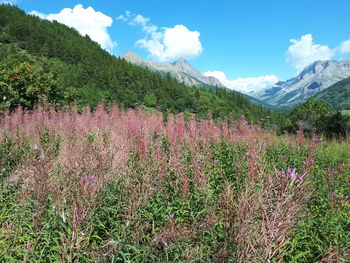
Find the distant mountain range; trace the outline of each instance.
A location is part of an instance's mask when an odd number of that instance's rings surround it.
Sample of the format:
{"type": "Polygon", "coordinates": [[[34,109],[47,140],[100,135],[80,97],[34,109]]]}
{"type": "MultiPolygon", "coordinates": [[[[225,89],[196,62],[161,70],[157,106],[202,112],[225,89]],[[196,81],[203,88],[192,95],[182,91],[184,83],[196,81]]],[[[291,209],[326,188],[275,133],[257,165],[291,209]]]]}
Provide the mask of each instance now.
{"type": "MultiPolygon", "coordinates": [[[[232,90],[223,85],[219,80],[214,77],[210,76],[205,76],[198,70],[191,65],[183,58],[181,58],[175,62],[171,63],[162,63],[162,64],[151,61],[144,60],[135,53],[131,51],[127,51],[122,57],[127,61],[131,63],[148,69],[154,71],[162,73],[169,73],[175,78],[186,85],[200,87],[208,89],[223,88],[232,91],[232,90]]],[[[246,98],[251,102],[258,105],[262,105],[266,107],[271,107],[268,103],[262,101],[248,94],[245,94],[240,91],[234,91],[239,93],[246,98]]]]}
{"type": "Polygon", "coordinates": [[[217,87],[224,88],[220,81],[213,77],[209,77],[205,76],[198,70],[193,67],[183,58],[181,58],[177,61],[173,63],[167,63],[159,64],[155,62],[143,60],[138,55],[131,51],[127,51],[123,56],[124,59],[129,62],[137,65],[143,67],[147,68],[153,71],[169,73],[174,77],[184,84],[189,86],[193,86],[206,87],[207,85],[217,87]]]}
{"type": "Polygon", "coordinates": [[[292,107],[298,104],[305,102],[307,98],[321,92],[336,83],[350,76],[350,60],[337,61],[331,60],[326,61],[317,61],[308,66],[295,77],[286,81],[281,81],[272,86],[259,91],[251,95],[258,99],[275,107],[292,107]]]}
{"type": "MultiPolygon", "coordinates": [[[[331,99],[325,99],[325,97],[332,93],[333,98],[335,93],[328,90],[329,87],[350,76],[350,60],[337,61],[331,60],[326,61],[316,61],[308,66],[295,77],[286,81],[281,81],[270,87],[258,91],[254,93],[244,94],[248,99],[256,104],[260,104],[277,108],[290,108],[306,101],[308,97],[321,93],[315,98],[321,98],[331,103],[338,103],[331,99]],[[327,89],[328,92],[320,93],[327,89]]],[[[155,62],[143,60],[138,55],[131,51],[127,51],[122,58],[132,63],[149,69],[153,71],[170,73],[174,77],[185,84],[190,86],[209,87],[215,87],[226,88],[219,80],[213,77],[207,77],[188,63],[185,59],[181,58],[177,61],[173,63],[167,63],[159,64],[155,62]]]]}

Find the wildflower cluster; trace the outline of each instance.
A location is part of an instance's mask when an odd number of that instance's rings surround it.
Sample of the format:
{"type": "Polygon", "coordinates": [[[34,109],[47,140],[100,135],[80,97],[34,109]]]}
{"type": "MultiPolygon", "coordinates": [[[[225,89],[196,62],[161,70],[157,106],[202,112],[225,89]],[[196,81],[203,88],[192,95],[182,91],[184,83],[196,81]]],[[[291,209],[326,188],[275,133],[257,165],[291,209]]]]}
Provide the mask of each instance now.
{"type": "Polygon", "coordinates": [[[96,180],[95,176],[84,176],[81,181],[82,181],[82,184],[85,185],[95,185],[97,184],[97,180],[96,180]]]}

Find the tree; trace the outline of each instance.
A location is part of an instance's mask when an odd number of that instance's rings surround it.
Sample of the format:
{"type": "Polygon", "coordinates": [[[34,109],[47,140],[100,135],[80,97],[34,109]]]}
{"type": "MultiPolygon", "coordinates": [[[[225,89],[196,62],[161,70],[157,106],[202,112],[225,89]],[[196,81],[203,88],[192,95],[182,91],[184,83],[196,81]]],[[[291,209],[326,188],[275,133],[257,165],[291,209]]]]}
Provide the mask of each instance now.
{"type": "Polygon", "coordinates": [[[304,130],[308,131],[313,128],[320,126],[322,126],[322,122],[331,112],[331,106],[326,103],[322,101],[317,101],[310,97],[305,103],[301,104],[294,108],[290,114],[290,118],[292,123],[292,130],[296,130],[300,125],[304,130]]]}
{"type": "Polygon", "coordinates": [[[146,106],[150,107],[154,107],[157,106],[157,97],[152,93],[147,94],[144,98],[143,101],[145,105],[146,106]]]}

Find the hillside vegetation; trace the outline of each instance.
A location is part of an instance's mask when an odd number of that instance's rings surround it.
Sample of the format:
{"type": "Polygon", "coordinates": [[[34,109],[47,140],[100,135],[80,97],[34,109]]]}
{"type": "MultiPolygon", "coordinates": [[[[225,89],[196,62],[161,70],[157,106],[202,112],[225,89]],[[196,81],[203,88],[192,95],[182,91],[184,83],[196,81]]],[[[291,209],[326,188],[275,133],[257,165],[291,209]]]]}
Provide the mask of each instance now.
{"type": "Polygon", "coordinates": [[[329,104],[334,108],[340,110],[349,110],[350,108],[350,78],[347,78],[341,81],[340,81],[326,89],[320,92],[314,96],[316,100],[321,100],[329,104]]]}

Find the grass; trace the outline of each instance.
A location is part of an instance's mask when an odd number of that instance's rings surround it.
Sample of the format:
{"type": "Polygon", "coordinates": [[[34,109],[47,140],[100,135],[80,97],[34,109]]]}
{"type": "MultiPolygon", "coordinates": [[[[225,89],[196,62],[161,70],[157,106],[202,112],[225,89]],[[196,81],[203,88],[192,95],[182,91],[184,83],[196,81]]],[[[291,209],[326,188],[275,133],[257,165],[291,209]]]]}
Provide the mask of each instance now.
{"type": "Polygon", "coordinates": [[[0,120],[0,225],[0,262],[350,262],[350,222],[350,147],[347,142],[323,141],[315,136],[309,140],[300,132],[294,136],[277,136],[274,130],[265,130],[244,120],[215,123],[212,119],[196,120],[194,116],[172,115],[164,123],[162,114],[136,110],[120,111],[116,108],[105,109],[101,105],[93,113],[87,110],[80,114],[72,110],[55,110],[48,108],[3,115],[0,120]]]}
{"type": "Polygon", "coordinates": [[[350,110],[343,110],[341,111],[343,115],[350,115],[350,110]]]}

